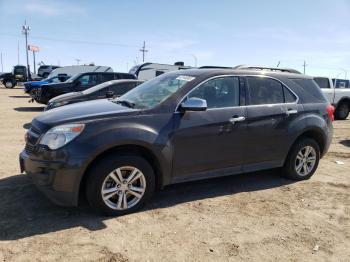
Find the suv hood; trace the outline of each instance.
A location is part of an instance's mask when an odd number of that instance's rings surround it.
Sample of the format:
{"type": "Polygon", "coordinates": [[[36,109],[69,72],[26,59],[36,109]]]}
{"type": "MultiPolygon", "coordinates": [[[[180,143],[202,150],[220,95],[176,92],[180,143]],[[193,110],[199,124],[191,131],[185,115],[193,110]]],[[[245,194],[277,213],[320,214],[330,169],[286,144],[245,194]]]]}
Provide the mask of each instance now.
{"type": "Polygon", "coordinates": [[[137,109],[134,109],[126,107],[111,101],[107,99],[101,99],[99,100],[95,100],[89,101],[68,105],[43,112],[38,116],[33,119],[32,124],[42,131],[45,131],[53,126],[65,123],[72,122],[83,122],[91,120],[114,116],[135,115],[141,110],[137,109]]]}
{"type": "Polygon", "coordinates": [[[49,100],[49,103],[52,103],[65,100],[71,98],[82,96],[82,93],[80,92],[71,92],[69,93],[63,94],[55,97],[49,100]]]}

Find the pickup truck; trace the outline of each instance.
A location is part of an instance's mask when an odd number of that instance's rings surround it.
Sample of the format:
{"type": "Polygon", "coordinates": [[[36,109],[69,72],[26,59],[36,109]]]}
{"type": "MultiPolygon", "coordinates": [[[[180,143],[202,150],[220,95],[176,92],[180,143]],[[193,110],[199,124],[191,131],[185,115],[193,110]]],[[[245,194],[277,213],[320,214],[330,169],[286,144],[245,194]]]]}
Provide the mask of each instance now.
{"type": "Polygon", "coordinates": [[[348,117],[350,109],[350,87],[343,85],[338,85],[337,81],[341,81],[341,80],[326,78],[328,77],[314,77],[314,79],[321,89],[323,93],[331,104],[335,107],[335,111],[334,115],[336,120],[344,120],[348,117]]]}

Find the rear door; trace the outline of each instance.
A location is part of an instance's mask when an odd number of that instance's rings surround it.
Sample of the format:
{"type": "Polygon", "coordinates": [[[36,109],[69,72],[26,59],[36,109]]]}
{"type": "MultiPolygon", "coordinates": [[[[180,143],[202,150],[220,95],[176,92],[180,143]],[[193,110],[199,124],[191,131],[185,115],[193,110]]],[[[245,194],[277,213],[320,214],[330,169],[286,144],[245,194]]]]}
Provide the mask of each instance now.
{"type": "Polygon", "coordinates": [[[235,170],[239,173],[242,169],[242,164],[244,160],[242,153],[245,147],[245,130],[246,126],[244,121],[246,116],[245,108],[242,104],[242,90],[239,77],[233,76],[226,76],[209,80],[192,91],[187,97],[194,97],[205,99],[208,107],[206,111],[196,112],[188,111],[184,113],[177,112],[174,116],[174,133],[172,137],[173,150],[173,175],[176,180],[183,180],[194,175],[193,179],[202,177],[206,177],[208,173],[214,171],[210,176],[215,176],[215,170],[221,170],[217,175],[222,175],[225,168],[230,175],[235,170]]]}
{"type": "Polygon", "coordinates": [[[290,138],[288,132],[288,125],[291,120],[298,115],[302,108],[297,103],[297,98],[295,94],[278,80],[270,77],[254,76],[247,76],[248,93],[247,100],[248,100],[246,125],[249,138],[246,142],[246,149],[244,152],[247,162],[243,169],[247,172],[252,171],[266,167],[268,168],[272,166],[277,165],[282,161],[290,138]]]}

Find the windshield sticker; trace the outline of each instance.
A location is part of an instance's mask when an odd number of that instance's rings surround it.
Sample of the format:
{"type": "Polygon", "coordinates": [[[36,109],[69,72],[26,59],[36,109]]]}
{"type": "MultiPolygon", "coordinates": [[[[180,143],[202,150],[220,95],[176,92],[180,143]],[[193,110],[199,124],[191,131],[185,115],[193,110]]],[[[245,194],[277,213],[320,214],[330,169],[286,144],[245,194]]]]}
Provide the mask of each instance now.
{"type": "Polygon", "coordinates": [[[189,76],[181,75],[177,77],[176,80],[188,81],[187,82],[194,80],[192,79],[195,79],[195,77],[189,76]]]}

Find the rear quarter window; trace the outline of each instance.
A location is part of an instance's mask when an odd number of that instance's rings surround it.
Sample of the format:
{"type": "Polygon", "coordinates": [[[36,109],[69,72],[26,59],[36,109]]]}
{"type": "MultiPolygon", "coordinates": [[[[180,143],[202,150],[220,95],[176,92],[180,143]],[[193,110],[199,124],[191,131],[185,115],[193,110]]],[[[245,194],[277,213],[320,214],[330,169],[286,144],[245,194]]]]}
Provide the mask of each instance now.
{"type": "Polygon", "coordinates": [[[314,80],[321,89],[329,89],[331,88],[330,85],[328,78],[319,77],[315,77],[314,80]]]}
{"type": "Polygon", "coordinates": [[[288,79],[290,80],[295,84],[299,86],[302,90],[302,100],[307,103],[327,102],[325,101],[327,101],[325,97],[321,91],[318,85],[314,80],[310,79],[288,79]]]}

